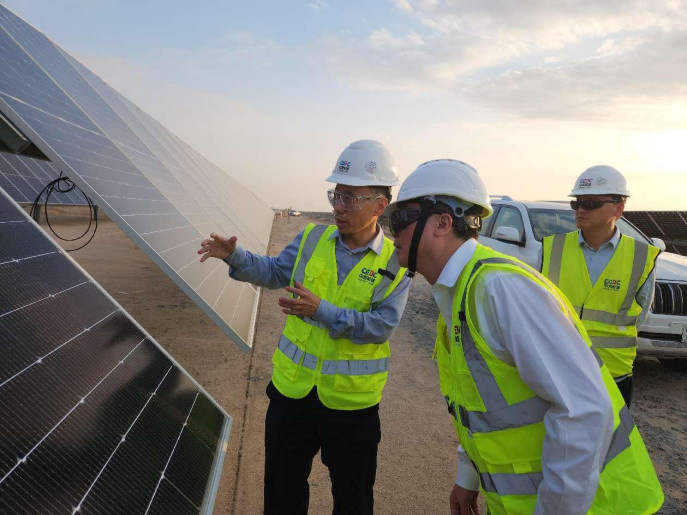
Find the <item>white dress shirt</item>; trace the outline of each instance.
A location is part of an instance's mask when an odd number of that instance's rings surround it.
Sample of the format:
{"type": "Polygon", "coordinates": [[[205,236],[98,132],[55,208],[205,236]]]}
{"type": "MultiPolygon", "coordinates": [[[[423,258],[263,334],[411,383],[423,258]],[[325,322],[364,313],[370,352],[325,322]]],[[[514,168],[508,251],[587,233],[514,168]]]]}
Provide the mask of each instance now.
{"type": "MultiPolygon", "coordinates": [[[[551,404],[544,416],[545,433],[542,455],[543,480],[539,486],[535,513],[579,514],[587,511],[596,493],[600,471],[613,431],[613,413],[610,398],[602,380],[598,363],[573,324],[567,319],[550,293],[521,274],[498,271],[487,271],[480,274],[475,283],[477,325],[481,334],[497,358],[517,367],[522,379],[535,394],[551,404]]],[[[472,238],[461,245],[449,260],[432,289],[435,301],[450,328],[454,292],[459,275],[474,254],[478,242],[472,238]]],[[[479,490],[479,478],[464,450],[459,445],[457,485],[470,490],[479,490]]]]}

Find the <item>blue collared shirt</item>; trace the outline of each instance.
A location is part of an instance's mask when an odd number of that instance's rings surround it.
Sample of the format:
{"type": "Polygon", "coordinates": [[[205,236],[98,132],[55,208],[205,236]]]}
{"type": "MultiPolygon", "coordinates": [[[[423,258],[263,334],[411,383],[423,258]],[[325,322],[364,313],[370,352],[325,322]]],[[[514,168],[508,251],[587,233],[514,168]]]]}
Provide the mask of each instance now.
{"type": "MultiPolygon", "coordinates": [[[[399,323],[407,301],[411,280],[405,276],[392,293],[373,310],[364,312],[339,307],[323,298],[313,318],[327,328],[332,338],[347,338],[358,344],[382,343],[388,340],[399,323]]],[[[258,255],[237,246],[233,254],[224,261],[230,266],[229,275],[234,279],[270,289],[285,288],[289,283],[303,235],[302,231],[294,240],[283,249],[277,257],[258,255]]],[[[339,287],[350,272],[369,251],[381,254],[385,237],[379,224],[376,236],[366,245],[357,249],[350,250],[339,237],[339,233],[336,229],[329,238],[336,238],[335,253],[337,264],[337,282],[339,287]]]]}

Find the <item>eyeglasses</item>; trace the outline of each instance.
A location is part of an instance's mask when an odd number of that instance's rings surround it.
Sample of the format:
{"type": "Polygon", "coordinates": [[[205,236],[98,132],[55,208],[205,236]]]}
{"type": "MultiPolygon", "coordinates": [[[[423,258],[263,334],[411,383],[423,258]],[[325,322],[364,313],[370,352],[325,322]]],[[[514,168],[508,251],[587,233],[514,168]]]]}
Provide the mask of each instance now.
{"type": "Polygon", "coordinates": [[[614,200],[607,200],[587,199],[581,200],[578,199],[570,201],[570,205],[573,210],[579,209],[580,207],[587,211],[595,210],[599,208],[603,205],[607,203],[619,204],[622,201],[614,200]]]}
{"type": "Polygon", "coordinates": [[[421,208],[407,208],[405,209],[400,209],[392,212],[389,216],[389,226],[390,232],[393,237],[397,237],[400,232],[408,226],[418,221],[421,213],[421,208]]]}
{"type": "Polygon", "coordinates": [[[334,209],[339,203],[345,211],[357,211],[362,209],[366,205],[375,200],[384,197],[381,195],[359,196],[355,196],[345,192],[341,192],[334,190],[328,190],[327,193],[329,202],[334,209]]]}

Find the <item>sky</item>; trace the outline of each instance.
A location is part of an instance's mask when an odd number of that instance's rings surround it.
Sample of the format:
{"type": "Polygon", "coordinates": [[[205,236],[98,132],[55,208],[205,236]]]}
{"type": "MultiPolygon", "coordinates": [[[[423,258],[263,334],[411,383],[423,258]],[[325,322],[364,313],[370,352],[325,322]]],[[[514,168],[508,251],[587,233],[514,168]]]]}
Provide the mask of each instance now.
{"type": "Polygon", "coordinates": [[[108,83],[274,207],[327,211],[326,181],[341,151],[353,140],[376,139],[385,144],[396,158],[402,180],[424,161],[440,158],[460,159],[477,168],[490,194],[504,194],[520,200],[565,199],[578,175],[591,165],[611,164],[626,176],[631,197],[626,210],[687,210],[687,0],[416,0],[206,1],[192,4],[175,0],[8,0],[4,4],[47,35],[108,83]]]}

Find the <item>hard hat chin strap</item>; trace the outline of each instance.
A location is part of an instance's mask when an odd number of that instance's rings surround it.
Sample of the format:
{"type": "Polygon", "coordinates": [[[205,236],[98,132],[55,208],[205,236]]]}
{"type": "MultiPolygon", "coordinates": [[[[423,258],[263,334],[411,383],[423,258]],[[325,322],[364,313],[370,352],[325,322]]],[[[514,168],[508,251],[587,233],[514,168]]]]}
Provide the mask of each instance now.
{"type": "Polygon", "coordinates": [[[415,275],[417,267],[417,257],[420,241],[428,218],[431,213],[431,209],[435,202],[434,199],[424,198],[421,204],[421,213],[414,230],[409,251],[408,261],[407,276],[412,278],[415,275]]]}

